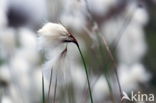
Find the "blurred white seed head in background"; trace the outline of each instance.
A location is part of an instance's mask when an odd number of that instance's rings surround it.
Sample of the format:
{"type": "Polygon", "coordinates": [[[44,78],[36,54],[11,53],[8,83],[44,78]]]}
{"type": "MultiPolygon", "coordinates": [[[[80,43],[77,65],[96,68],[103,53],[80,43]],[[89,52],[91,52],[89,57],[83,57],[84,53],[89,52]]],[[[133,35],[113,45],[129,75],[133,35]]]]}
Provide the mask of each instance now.
{"type": "Polygon", "coordinates": [[[143,27],[146,25],[149,19],[147,11],[144,7],[138,7],[138,3],[132,2],[131,1],[127,7],[126,6],[125,12],[126,10],[125,15],[129,17],[132,16],[133,16],[132,24],[133,23],[136,25],[143,27]]]}
{"type": "Polygon", "coordinates": [[[20,28],[19,32],[18,33],[20,34],[19,37],[20,48],[16,50],[17,53],[15,54],[25,59],[26,60],[32,65],[39,63],[40,59],[40,55],[37,47],[37,34],[33,32],[33,31],[27,28],[20,28]]]}
{"type": "Polygon", "coordinates": [[[1,53],[0,54],[1,58],[7,59],[12,55],[14,54],[16,47],[16,34],[14,33],[16,33],[14,29],[10,28],[9,28],[6,30],[0,31],[0,47],[1,53]]]}
{"type": "Polygon", "coordinates": [[[13,71],[15,75],[16,74],[20,76],[20,75],[24,74],[30,70],[30,66],[26,60],[22,57],[18,55],[15,54],[14,58],[13,56],[11,60],[10,59],[10,64],[12,71],[12,73],[13,71]]]}
{"type": "Polygon", "coordinates": [[[19,41],[22,48],[36,49],[37,47],[37,34],[32,31],[31,29],[25,28],[20,28],[18,34],[19,32],[19,41]]]}
{"type": "Polygon", "coordinates": [[[139,24],[140,24],[141,27],[141,24],[144,28],[145,25],[145,23],[146,25],[149,19],[147,11],[143,8],[138,8],[134,14],[133,21],[139,24]]]}
{"type": "Polygon", "coordinates": [[[3,27],[4,29],[7,25],[7,21],[6,12],[2,11],[1,9],[0,11],[0,29],[1,31],[3,27]]]}
{"type": "Polygon", "coordinates": [[[7,22],[9,22],[7,21],[7,8],[8,8],[8,0],[0,0],[0,7],[2,8],[0,9],[0,30],[2,29],[3,30],[7,26],[7,22]],[[3,29],[2,28],[3,28],[3,29]]]}
{"type": "Polygon", "coordinates": [[[15,34],[15,30],[13,29],[8,29],[0,33],[0,42],[2,46],[3,44],[4,48],[6,48],[7,50],[15,48],[16,39],[15,34]]]}
{"type": "Polygon", "coordinates": [[[70,28],[76,32],[80,32],[84,30],[85,27],[87,22],[86,19],[87,12],[86,7],[85,1],[83,0],[65,0],[64,2],[67,4],[65,5],[64,10],[60,18],[61,22],[66,26],[69,28],[70,28]]]}
{"type": "Polygon", "coordinates": [[[9,96],[2,96],[2,98],[1,103],[14,103],[9,96]]]}
{"type": "Polygon", "coordinates": [[[111,8],[118,4],[119,0],[87,0],[88,2],[88,6],[91,12],[97,15],[102,16],[107,14],[108,11],[109,13],[110,8],[111,8]]]}
{"type": "Polygon", "coordinates": [[[151,77],[150,73],[146,70],[145,71],[145,67],[141,64],[137,63],[139,64],[136,64],[131,67],[132,68],[131,72],[132,70],[132,73],[134,80],[139,81],[138,84],[140,82],[141,83],[145,83],[149,81],[151,77]]]}
{"type": "Polygon", "coordinates": [[[121,37],[118,48],[118,58],[120,62],[125,62],[123,63],[131,64],[137,62],[139,62],[142,58],[144,55],[146,51],[146,46],[144,38],[144,35],[143,28],[133,25],[130,25],[126,30],[122,37],[121,37]]]}
{"type": "Polygon", "coordinates": [[[0,68],[0,80],[1,80],[7,83],[10,83],[11,79],[11,76],[8,65],[1,65],[0,68]]]}
{"type": "Polygon", "coordinates": [[[48,4],[47,2],[48,8],[48,16],[51,22],[52,20],[52,22],[57,21],[58,22],[60,17],[62,13],[62,11],[64,7],[65,3],[64,2],[68,0],[47,0],[48,4]]]}
{"type": "Polygon", "coordinates": [[[31,66],[37,65],[39,63],[40,59],[40,55],[38,50],[34,48],[33,49],[21,48],[17,50],[16,51],[16,56],[20,57],[27,61],[31,66]]]}
{"type": "Polygon", "coordinates": [[[139,83],[144,83],[148,82],[151,77],[150,73],[146,71],[143,65],[139,63],[137,63],[131,66],[128,66],[124,64],[120,64],[119,68],[120,82],[122,86],[125,91],[130,92],[133,90],[135,90],[139,89],[139,83]]]}
{"type": "Polygon", "coordinates": [[[120,34],[117,33],[121,30],[120,29],[124,28],[122,27],[123,23],[123,18],[122,17],[118,17],[120,18],[111,19],[107,21],[104,23],[103,23],[101,31],[104,35],[104,36],[107,40],[109,44],[113,42],[117,39],[119,38],[120,34]]]}
{"type": "Polygon", "coordinates": [[[6,13],[8,5],[8,0],[1,0],[0,3],[1,10],[5,11],[6,13]]]}

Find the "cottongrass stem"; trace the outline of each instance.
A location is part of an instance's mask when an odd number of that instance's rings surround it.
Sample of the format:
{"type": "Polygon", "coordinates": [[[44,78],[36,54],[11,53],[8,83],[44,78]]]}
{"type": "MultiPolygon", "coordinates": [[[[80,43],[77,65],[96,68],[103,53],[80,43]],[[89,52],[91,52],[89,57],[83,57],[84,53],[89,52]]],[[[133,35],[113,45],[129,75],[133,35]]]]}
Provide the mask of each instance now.
{"type": "Polygon", "coordinates": [[[50,94],[52,81],[52,77],[53,69],[51,69],[50,78],[49,84],[48,95],[48,102],[50,103],[50,99],[49,101],[50,97],[50,94]]]}
{"type": "Polygon", "coordinates": [[[44,83],[44,76],[42,71],[42,102],[45,103],[45,96],[44,83]]]}
{"type": "Polygon", "coordinates": [[[121,87],[119,78],[117,70],[117,65],[114,58],[112,53],[108,45],[107,41],[103,38],[103,41],[106,48],[106,52],[107,51],[109,56],[113,63],[114,68],[115,67],[114,71],[115,69],[115,74],[119,88],[120,95],[121,99],[123,95],[122,92],[122,88],[121,87]]]}
{"type": "Polygon", "coordinates": [[[54,96],[53,103],[55,103],[56,99],[56,95],[57,85],[57,77],[56,77],[54,90],[54,96]]]}
{"type": "MultiPolygon", "coordinates": [[[[90,84],[89,75],[86,63],[81,50],[79,45],[76,39],[72,34],[72,33],[69,32],[71,40],[69,41],[75,43],[77,47],[81,57],[84,67],[86,75],[88,87],[90,97],[91,101],[91,103],[95,103],[93,102],[93,98],[90,84]]],[[[70,42],[67,40],[65,41],[63,42],[70,42]]]]}
{"type": "Polygon", "coordinates": [[[90,83],[88,71],[86,63],[82,53],[80,47],[78,43],[76,43],[78,49],[80,54],[81,58],[82,59],[85,70],[86,75],[87,79],[87,82],[89,91],[91,102],[92,103],[94,103],[93,100],[91,88],[90,83]]]}

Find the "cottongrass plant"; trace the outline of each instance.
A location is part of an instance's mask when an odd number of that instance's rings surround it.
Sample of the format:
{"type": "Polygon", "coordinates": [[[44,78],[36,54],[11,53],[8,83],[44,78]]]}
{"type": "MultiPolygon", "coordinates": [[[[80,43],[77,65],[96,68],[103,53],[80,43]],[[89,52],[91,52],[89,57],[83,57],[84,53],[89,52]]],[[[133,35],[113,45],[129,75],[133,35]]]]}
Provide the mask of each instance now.
{"type": "MultiPolygon", "coordinates": [[[[58,46],[60,45],[64,45],[65,47],[62,52],[58,55],[58,60],[57,58],[56,63],[62,61],[65,57],[66,58],[67,49],[68,43],[72,43],[76,44],[77,47],[81,57],[85,70],[87,80],[88,88],[90,96],[91,103],[93,103],[93,100],[91,88],[90,84],[89,75],[86,63],[85,64],[85,60],[82,53],[79,45],[77,40],[76,39],[63,25],[54,23],[48,23],[44,25],[38,32],[40,34],[39,41],[41,45],[45,48],[45,50],[49,48],[53,48],[53,49],[58,46]]],[[[43,99],[43,103],[45,103],[44,84],[44,74],[42,77],[42,85],[43,99]]],[[[55,72],[57,73],[56,76],[55,86],[54,97],[54,103],[55,103],[57,83],[57,75],[61,72],[55,72]]],[[[50,77],[50,81],[49,85],[50,85],[51,85],[51,81],[52,77],[50,77]]],[[[62,63],[60,64],[58,63],[59,67],[61,67],[59,66],[64,64],[62,63]]],[[[55,69],[55,67],[53,67],[55,64],[50,67],[55,69]]],[[[50,86],[49,87],[49,91],[47,92],[50,92],[50,86]]],[[[49,99],[49,94],[51,93],[48,93],[48,97],[49,99]]],[[[58,69],[62,69],[60,68],[58,68],[58,69]]]]}
{"type": "MultiPolygon", "coordinates": [[[[104,68],[105,69],[104,74],[106,76],[106,80],[109,88],[111,98],[113,103],[115,103],[115,98],[113,92],[113,87],[111,83],[110,77],[112,73],[108,73],[108,66],[111,66],[109,65],[113,66],[114,70],[113,69],[114,76],[117,82],[118,88],[119,86],[120,100],[123,96],[124,95],[120,83],[118,74],[117,67],[118,66],[115,58],[113,54],[113,53],[117,48],[120,40],[124,33],[125,35],[125,30],[129,25],[131,22],[133,18],[133,15],[137,7],[135,8],[133,8],[132,12],[129,17],[125,17],[123,24],[119,30],[116,34],[118,38],[117,39],[113,39],[109,44],[109,41],[107,41],[107,37],[105,38],[106,37],[102,34],[104,33],[99,31],[102,29],[100,24],[95,20],[91,17],[92,19],[93,24],[97,25],[98,29],[96,33],[95,31],[97,41],[98,41],[99,46],[96,50],[101,54],[101,58],[100,56],[101,61],[108,61],[108,62],[102,64],[102,68],[104,68]],[[115,44],[113,48],[112,49],[108,46],[111,45],[113,45],[111,44],[115,44]],[[108,54],[108,60],[105,59],[108,54]],[[111,60],[111,61],[109,64],[109,60],[111,60]],[[111,63],[113,64],[111,65],[110,63],[111,63]]],[[[57,46],[64,45],[63,49],[61,53],[58,53],[59,59],[57,59],[57,61],[61,61],[62,57],[65,58],[66,58],[67,49],[68,43],[75,43],[78,49],[84,66],[87,79],[87,81],[90,97],[91,103],[93,103],[92,93],[90,84],[89,75],[86,63],[83,55],[79,46],[78,42],[75,38],[63,25],[54,23],[46,23],[39,31],[40,37],[40,41],[42,45],[45,49],[52,48],[56,48],[57,46]]],[[[55,103],[57,82],[57,77],[55,81],[54,101],[55,103]]],[[[51,73],[49,86],[48,95],[48,100],[49,98],[51,81],[52,77],[52,70],[51,73]]],[[[56,64],[54,64],[50,67],[56,69],[54,66],[56,64]]],[[[122,103],[124,101],[119,101],[122,103]]],[[[60,73],[58,72],[57,72],[58,74],[60,73]]],[[[111,79],[113,78],[112,76],[111,79]]],[[[63,64],[65,64],[64,62],[63,64]]],[[[44,85],[43,86],[44,88],[44,85]]]]}

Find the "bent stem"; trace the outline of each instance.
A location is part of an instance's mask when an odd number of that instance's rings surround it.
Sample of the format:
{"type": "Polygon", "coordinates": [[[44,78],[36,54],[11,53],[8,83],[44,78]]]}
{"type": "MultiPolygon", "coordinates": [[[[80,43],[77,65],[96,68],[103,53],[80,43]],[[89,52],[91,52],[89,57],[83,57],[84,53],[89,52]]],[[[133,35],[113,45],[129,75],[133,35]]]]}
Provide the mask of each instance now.
{"type": "Polygon", "coordinates": [[[92,94],[90,83],[88,71],[85,61],[85,60],[82,53],[78,43],[76,43],[78,49],[80,54],[81,58],[82,59],[85,70],[86,74],[88,87],[91,101],[91,103],[93,103],[93,99],[92,94]]]}
{"type": "Polygon", "coordinates": [[[106,52],[107,51],[109,56],[113,63],[114,68],[115,67],[114,71],[115,69],[115,74],[119,88],[120,95],[121,99],[123,95],[122,94],[122,88],[121,87],[119,78],[118,73],[116,69],[117,69],[117,65],[111,51],[105,39],[103,37],[103,41],[106,48],[106,52]]]}
{"type": "Polygon", "coordinates": [[[56,99],[56,95],[57,87],[57,75],[56,77],[54,90],[54,98],[53,103],[55,103],[56,99]]]}
{"type": "Polygon", "coordinates": [[[112,100],[112,103],[115,103],[115,98],[114,100],[112,88],[109,80],[107,74],[105,74],[106,79],[110,92],[110,96],[112,100]]]}
{"type": "Polygon", "coordinates": [[[44,84],[44,76],[42,71],[42,97],[43,103],[45,103],[45,97],[44,84]]]}
{"type": "Polygon", "coordinates": [[[50,102],[49,98],[50,100],[50,94],[52,81],[52,77],[53,69],[51,69],[50,79],[48,92],[48,102],[50,102]]]}

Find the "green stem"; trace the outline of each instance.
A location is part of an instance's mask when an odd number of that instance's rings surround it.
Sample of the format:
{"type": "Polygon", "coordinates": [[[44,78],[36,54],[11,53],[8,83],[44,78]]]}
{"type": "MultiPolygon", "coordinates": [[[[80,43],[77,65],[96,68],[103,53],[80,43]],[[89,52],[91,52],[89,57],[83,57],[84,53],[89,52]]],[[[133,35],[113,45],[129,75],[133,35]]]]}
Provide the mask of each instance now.
{"type": "Polygon", "coordinates": [[[56,99],[56,95],[57,85],[57,75],[56,77],[54,90],[54,98],[53,103],[55,103],[56,99]]]}
{"type": "Polygon", "coordinates": [[[81,55],[81,59],[82,59],[85,70],[86,74],[88,87],[91,101],[91,103],[93,103],[93,100],[91,88],[89,78],[88,70],[86,65],[85,60],[82,53],[80,48],[78,44],[78,43],[75,44],[77,45],[80,55],[81,55]]]}
{"type": "Polygon", "coordinates": [[[45,103],[45,97],[44,84],[44,76],[42,72],[42,95],[43,103],[45,103]]]}
{"type": "Polygon", "coordinates": [[[50,94],[52,81],[52,75],[53,69],[51,69],[50,79],[48,92],[48,101],[50,102],[49,98],[50,100],[50,94]]]}

